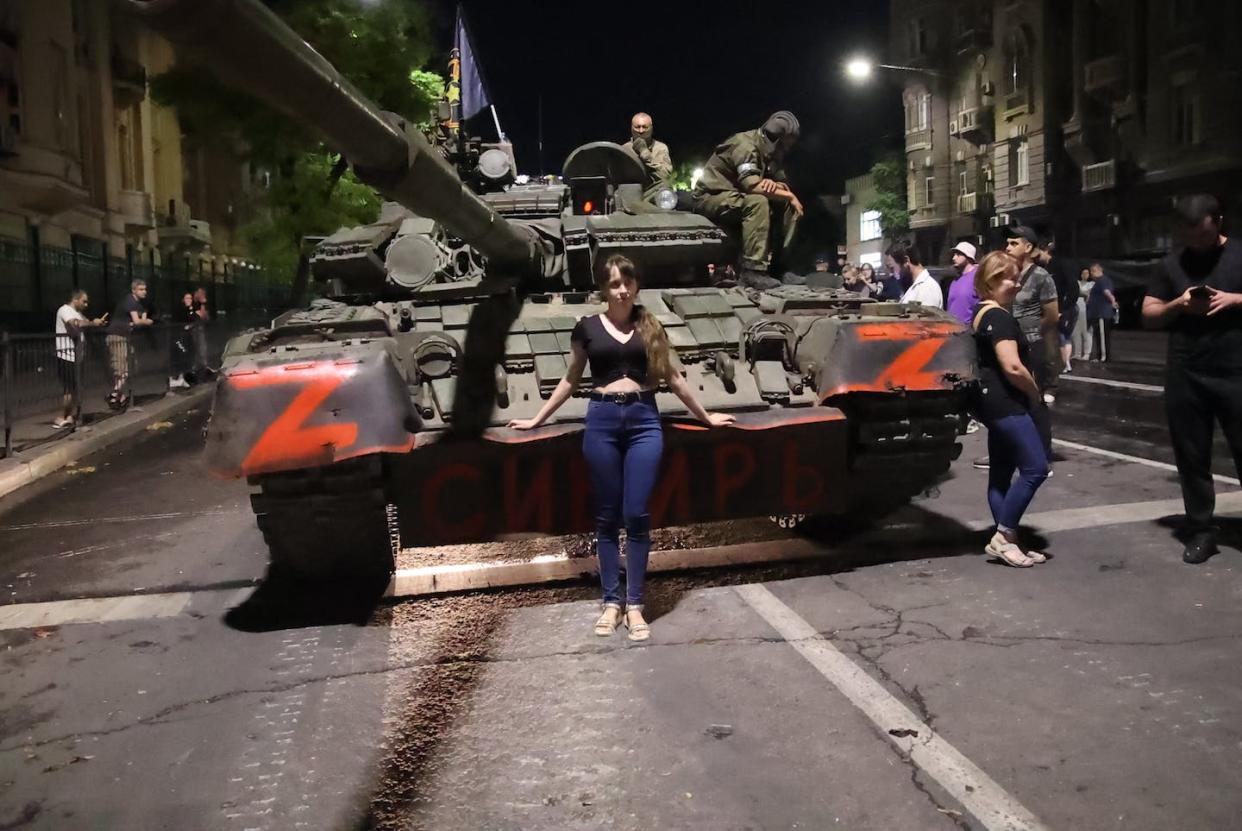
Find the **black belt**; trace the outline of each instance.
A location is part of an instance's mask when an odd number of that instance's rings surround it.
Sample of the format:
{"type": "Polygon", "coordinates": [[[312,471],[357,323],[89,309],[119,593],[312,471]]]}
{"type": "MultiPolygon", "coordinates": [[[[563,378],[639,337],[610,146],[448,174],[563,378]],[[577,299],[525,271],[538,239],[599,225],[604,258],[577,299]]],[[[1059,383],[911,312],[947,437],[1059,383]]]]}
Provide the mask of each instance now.
{"type": "Polygon", "coordinates": [[[655,393],[647,390],[624,393],[608,393],[593,391],[590,395],[590,400],[609,402],[617,404],[628,404],[635,403],[642,400],[654,400],[655,393]]]}

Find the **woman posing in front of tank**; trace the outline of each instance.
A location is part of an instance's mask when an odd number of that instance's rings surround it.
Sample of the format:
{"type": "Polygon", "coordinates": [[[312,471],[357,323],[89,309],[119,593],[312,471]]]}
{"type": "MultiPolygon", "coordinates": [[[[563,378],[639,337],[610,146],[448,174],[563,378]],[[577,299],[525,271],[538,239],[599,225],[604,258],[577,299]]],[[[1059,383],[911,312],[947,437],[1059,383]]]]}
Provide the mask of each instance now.
{"type": "Polygon", "coordinates": [[[622,255],[609,256],[598,279],[599,293],[607,305],[605,312],[580,318],[571,335],[572,353],[566,373],[535,418],[511,420],[509,427],[522,430],[536,428],[548,420],[575,391],[589,360],[594,387],[586,414],[583,447],[594,493],[599,570],[603,593],[603,610],[594,627],[596,635],[610,636],[623,619],[620,579],[619,529],[624,525],[627,542],[627,582],[623,617],[631,641],[648,640],[651,631],[642,614],[645,576],[650,546],[649,498],[658,476],[663,447],[662,429],[654,391],[663,380],[697,419],[712,427],[732,424],[733,416],[705,411],[682,376],[674,369],[668,337],[656,317],[637,304],[638,283],[635,265],[622,255]]]}
{"type": "Polygon", "coordinates": [[[1047,559],[1040,551],[1021,549],[1016,538],[1020,520],[1048,473],[1048,459],[1030,412],[1041,404],[1041,394],[1029,368],[1028,345],[1010,310],[1018,289],[1018,265],[1004,252],[995,252],[984,258],[974,278],[980,302],[972,319],[979,364],[979,386],[972,408],[974,416],[987,427],[990,463],[987,498],[997,529],[984,550],[1012,567],[1028,567],[1047,559]]]}

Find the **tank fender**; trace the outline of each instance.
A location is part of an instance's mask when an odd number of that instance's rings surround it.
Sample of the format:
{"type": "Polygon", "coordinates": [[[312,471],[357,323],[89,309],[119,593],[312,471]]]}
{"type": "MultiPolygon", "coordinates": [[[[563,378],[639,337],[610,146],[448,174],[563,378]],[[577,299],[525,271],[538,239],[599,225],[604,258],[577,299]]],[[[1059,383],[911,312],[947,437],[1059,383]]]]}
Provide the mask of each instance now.
{"type": "Polygon", "coordinates": [[[936,319],[842,320],[830,352],[817,368],[816,388],[821,401],[836,395],[852,392],[949,391],[962,389],[977,378],[977,359],[973,338],[964,324],[946,317],[936,319]]]}
{"type": "Polygon", "coordinates": [[[217,383],[204,453],[211,472],[228,478],[315,467],[380,452],[406,452],[412,449],[421,423],[411,401],[406,381],[392,351],[392,340],[383,339],[315,355],[314,359],[242,362],[226,368],[217,383]]]}

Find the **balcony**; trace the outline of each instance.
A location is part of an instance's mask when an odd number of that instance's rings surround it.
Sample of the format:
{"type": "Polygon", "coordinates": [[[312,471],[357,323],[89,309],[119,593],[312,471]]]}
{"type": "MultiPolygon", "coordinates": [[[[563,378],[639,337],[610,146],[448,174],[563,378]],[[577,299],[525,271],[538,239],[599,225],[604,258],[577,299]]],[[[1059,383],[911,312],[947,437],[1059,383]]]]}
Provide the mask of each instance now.
{"type": "Polygon", "coordinates": [[[1088,94],[1106,100],[1117,100],[1125,96],[1125,85],[1126,75],[1124,61],[1120,55],[1111,55],[1088,62],[1084,68],[1084,88],[1088,94]]]}
{"type": "Polygon", "coordinates": [[[145,191],[121,190],[119,194],[117,212],[121,215],[128,230],[148,230],[155,227],[155,218],[151,194],[145,191]]]}
{"type": "Polygon", "coordinates": [[[188,252],[197,252],[211,245],[212,239],[210,225],[207,221],[188,219],[181,223],[175,218],[169,217],[174,224],[163,224],[158,229],[159,247],[165,251],[188,252]]]}
{"type": "Polygon", "coordinates": [[[907,151],[928,148],[932,146],[932,136],[930,128],[926,128],[906,132],[905,143],[907,151]]]}
{"type": "Polygon", "coordinates": [[[957,120],[957,124],[961,138],[974,144],[979,145],[991,142],[993,137],[994,129],[994,108],[990,105],[980,106],[961,110],[957,120]]]}
{"type": "Polygon", "coordinates": [[[961,214],[975,215],[980,214],[990,214],[994,205],[993,194],[986,192],[977,191],[960,194],[957,198],[957,212],[961,214]]]}
{"type": "Polygon", "coordinates": [[[1095,192],[1113,189],[1116,184],[1116,160],[1111,160],[1083,166],[1082,171],[1082,192],[1095,192]]]}

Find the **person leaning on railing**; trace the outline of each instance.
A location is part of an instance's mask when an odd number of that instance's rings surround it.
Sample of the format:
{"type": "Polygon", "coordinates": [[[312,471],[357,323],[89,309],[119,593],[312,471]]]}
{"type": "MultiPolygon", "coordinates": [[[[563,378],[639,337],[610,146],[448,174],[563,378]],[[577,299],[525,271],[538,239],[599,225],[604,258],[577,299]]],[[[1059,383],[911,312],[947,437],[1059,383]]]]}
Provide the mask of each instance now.
{"type": "Polygon", "coordinates": [[[131,291],[117,304],[106,341],[109,353],[110,366],[113,378],[113,387],[108,399],[109,406],[115,409],[122,409],[129,403],[128,380],[130,372],[130,334],[134,329],[152,325],[155,321],[149,317],[144,303],[147,293],[147,283],[143,280],[133,280],[131,284],[131,291]]]}
{"type": "Polygon", "coordinates": [[[62,409],[60,417],[53,421],[53,426],[59,429],[74,427],[77,402],[78,362],[81,356],[80,342],[82,330],[89,327],[97,327],[105,324],[108,317],[107,313],[95,319],[88,319],[84,314],[89,302],[87,291],[75,288],[70,294],[67,302],[58,309],[54,322],[57,374],[62,390],[62,409]]]}

